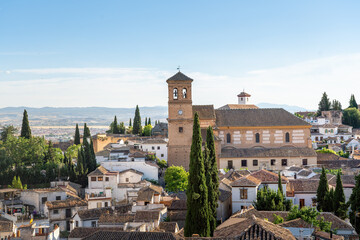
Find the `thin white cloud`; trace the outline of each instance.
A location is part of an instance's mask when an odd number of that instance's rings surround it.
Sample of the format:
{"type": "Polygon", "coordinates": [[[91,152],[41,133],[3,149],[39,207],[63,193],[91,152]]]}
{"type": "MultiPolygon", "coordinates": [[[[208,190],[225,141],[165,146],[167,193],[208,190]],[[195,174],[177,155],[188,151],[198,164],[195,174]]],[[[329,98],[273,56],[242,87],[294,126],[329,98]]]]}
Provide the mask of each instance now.
{"type": "MultiPolygon", "coordinates": [[[[48,106],[95,106],[118,107],[132,107],[137,104],[141,106],[167,105],[167,88],[166,79],[176,73],[150,68],[51,68],[47,69],[17,69],[11,70],[11,74],[3,74],[0,80],[0,107],[26,105],[35,107],[48,106]]],[[[272,69],[261,69],[233,76],[225,75],[216,75],[200,72],[185,72],[185,74],[194,79],[193,86],[193,104],[213,104],[217,107],[229,103],[237,103],[236,95],[244,89],[251,94],[253,103],[266,102],[301,106],[310,109],[315,109],[323,91],[326,91],[331,99],[337,98],[346,107],[351,93],[355,94],[360,100],[360,91],[358,87],[360,78],[360,53],[312,60],[272,69]]]]}

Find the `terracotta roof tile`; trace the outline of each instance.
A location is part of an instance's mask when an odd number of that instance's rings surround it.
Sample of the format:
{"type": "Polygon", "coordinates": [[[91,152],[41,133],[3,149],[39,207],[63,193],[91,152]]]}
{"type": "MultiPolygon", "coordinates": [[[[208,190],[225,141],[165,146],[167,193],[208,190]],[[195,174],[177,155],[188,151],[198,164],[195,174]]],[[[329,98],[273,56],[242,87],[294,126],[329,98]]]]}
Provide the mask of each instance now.
{"type": "Polygon", "coordinates": [[[247,175],[249,176],[241,177],[240,179],[236,180],[233,182],[231,184],[232,187],[243,187],[247,186],[248,187],[256,187],[261,184],[261,180],[257,178],[253,177],[255,176],[247,175]]]}
{"type": "Polygon", "coordinates": [[[68,208],[80,206],[86,206],[88,205],[87,201],[83,200],[79,198],[71,198],[64,200],[48,201],[47,200],[46,205],[48,208],[49,209],[68,208]]]}
{"type": "MultiPolygon", "coordinates": [[[[257,171],[250,174],[250,176],[251,176],[258,179],[263,183],[277,183],[279,179],[278,178],[278,174],[263,169],[258,171],[257,171]]],[[[287,177],[281,176],[282,182],[283,183],[285,183],[289,181],[287,177]]]]}

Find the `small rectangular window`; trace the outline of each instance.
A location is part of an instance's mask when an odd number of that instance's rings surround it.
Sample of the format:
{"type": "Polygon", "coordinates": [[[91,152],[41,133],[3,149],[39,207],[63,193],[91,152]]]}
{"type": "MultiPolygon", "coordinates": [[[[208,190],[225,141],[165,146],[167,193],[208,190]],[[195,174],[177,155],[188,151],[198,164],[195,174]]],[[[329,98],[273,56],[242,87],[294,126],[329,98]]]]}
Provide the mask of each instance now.
{"type": "Polygon", "coordinates": [[[129,182],[129,178],[126,178],[126,182],[129,182]]]}
{"type": "Polygon", "coordinates": [[[56,196],[56,200],[61,200],[61,196],[56,196]]]}
{"type": "Polygon", "coordinates": [[[109,181],[109,177],[105,177],[105,181],[109,182],[107,181],[109,181]]]}
{"type": "Polygon", "coordinates": [[[155,150],[155,148],[156,147],[152,146],[152,150],[155,150]]]}
{"type": "Polygon", "coordinates": [[[47,202],[47,197],[42,197],[42,204],[45,204],[46,200],[47,202]]]}
{"type": "Polygon", "coordinates": [[[282,166],[287,166],[288,162],[287,164],[287,159],[282,159],[282,166]]]}
{"type": "Polygon", "coordinates": [[[276,162],[276,160],[274,159],[269,160],[271,161],[271,166],[274,166],[276,162]]]}
{"type": "Polygon", "coordinates": [[[240,189],[240,199],[248,199],[247,193],[247,189],[240,189]]]}
{"type": "Polygon", "coordinates": [[[179,133],[182,133],[183,131],[183,127],[179,127],[179,133]]]}
{"type": "Polygon", "coordinates": [[[233,162],[234,161],[230,160],[228,162],[228,169],[232,169],[233,167],[233,162]]]}
{"type": "Polygon", "coordinates": [[[160,146],[157,146],[157,150],[160,150],[160,146]]]}
{"type": "Polygon", "coordinates": [[[258,160],[253,160],[253,166],[258,166],[258,160]]]}
{"type": "Polygon", "coordinates": [[[161,157],[164,157],[164,154],[161,154],[161,157]]]}
{"type": "Polygon", "coordinates": [[[91,177],[91,181],[96,181],[96,177],[91,177]]]}
{"type": "Polygon", "coordinates": [[[247,167],[247,160],[241,160],[241,166],[243,167],[247,167]]]}
{"type": "Polygon", "coordinates": [[[53,210],[53,214],[58,214],[59,212],[59,210],[55,209],[57,210],[53,210]]]}
{"type": "Polygon", "coordinates": [[[98,202],[97,204],[97,208],[101,208],[102,206],[102,202],[98,202]]]}
{"type": "Polygon", "coordinates": [[[79,227],[79,223],[80,222],[76,221],[76,227],[79,227]]]}
{"type": "Polygon", "coordinates": [[[308,160],[306,159],[302,159],[302,165],[308,165],[308,160]]]}
{"type": "Polygon", "coordinates": [[[98,177],[98,181],[103,181],[103,177],[98,177]]]}
{"type": "Polygon", "coordinates": [[[91,224],[92,227],[96,227],[96,221],[92,221],[91,224]]]}
{"type": "Polygon", "coordinates": [[[105,207],[108,207],[108,202],[105,202],[105,207]]]}

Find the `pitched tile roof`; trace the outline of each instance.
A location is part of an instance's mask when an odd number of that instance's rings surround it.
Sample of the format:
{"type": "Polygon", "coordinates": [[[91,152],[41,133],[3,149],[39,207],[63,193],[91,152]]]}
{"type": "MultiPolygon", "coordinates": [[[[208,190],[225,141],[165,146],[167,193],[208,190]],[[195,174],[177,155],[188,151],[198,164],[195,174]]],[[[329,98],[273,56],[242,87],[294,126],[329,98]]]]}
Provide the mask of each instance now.
{"type": "Polygon", "coordinates": [[[327,240],[344,240],[344,237],[343,236],[335,235],[337,234],[332,234],[331,238],[330,235],[330,233],[319,231],[315,232],[313,232],[312,236],[316,237],[316,239],[327,240]]]}
{"type": "MultiPolygon", "coordinates": [[[[278,174],[263,169],[258,171],[257,171],[250,174],[250,176],[251,176],[258,179],[263,183],[277,183],[279,179],[278,176],[278,174]]],[[[285,183],[289,181],[287,177],[281,176],[281,179],[282,183],[285,183]]]]}
{"type": "Polygon", "coordinates": [[[167,144],[167,143],[164,139],[160,138],[151,138],[153,139],[148,139],[143,142],[142,144],[167,144]]]}
{"type": "Polygon", "coordinates": [[[129,212],[132,208],[132,204],[124,204],[116,206],[115,207],[115,211],[114,211],[112,207],[96,208],[92,209],[80,210],[78,212],[79,217],[83,220],[92,219],[99,219],[102,214],[107,214],[107,213],[111,214],[115,212],[121,214],[129,212]]]}
{"type": "Polygon", "coordinates": [[[149,185],[151,186],[146,186],[139,190],[138,193],[137,201],[147,201],[147,202],[151,201],[152,198],[154,194],[161,194],[163,189],[162,188],[162,187],[154,185],[149,185]]]}
{"type": "Polygon", "coordinates": [[[133,213],[115,214],[116,213],[111,214],[107,214],[105,213],[100,216],[98,223],[105,224],[115,225],[118,224],[123,224],[127,222],[133,222],[135,219],[135,214],[133,213]]]}
{"type": "Polygon", "coordinates": [[[116,172],[112,172],[108,170],[102,166],[97,167],[94,171],[90,172],[87,176],[96,176],[111,175],[115,175],[118,173],[116,172]]]}
{"type": "Polygon", "coordinates": [[[244,127],[263,126],[311,126],[310,124],[290,113],[283,109],[273,108],[275,109],[241,109],[223,110],[215,109],[216,119],[216,124],[218,127],[227,126],[240,126],[244,127]]]}
{"type": "Polygon", "coordinates": [[[94,233],[90,236],[83,238],[85,240],[96,240],[100,239],[115,240],[165,240],[175,240],[177,239],[173,233],[165,232],[131,232],[109,231],[102,231],[102,230],[94,233]]]}
{"type": "Polygon", "coordinates": [[[222,110],[239,109],[256,109],[260,108],[255,105],[251,104],[227,104],[217,109],[222,110]]]}
{"type": "Polygon", "coordinates": [[[272,235],[272,238],[282,240],[295,240],[295,238],[289,230],[274,224],[274,223],[256,217],[253,215],[249,218],[231,218],[227,220],[222,224],[217,227],[214,233],[214,237],[222,237],[231,238],[235,237],[239,239],[245,235],[249,231],[252,226],[257,226],[265,231],[268,235],[272,235]]]}
{"type": "Polygon", "coordinates": [[[199,117],[201,120],[206,119],[215,119],[215,113],[214,106],[212,105],[194,105],[193,104],[192,109],[194,115],[196,111],[198,113],[199,117]]]}
{"type": "Polygon", "coordinates": [[[166,232],[170,232],[174,233],[179,230],[178,224],[175,222],[161,222],[159,225],[159,227],[160,229],[165,231],[166,232]]]}
{"type": "Polygon", "coordinates": [[[349,160],[346,158],[344,158],[332,153],[328,153],[316,152],[318,161],[322,161],[337,160],[349,160]]]}
{"type": "Polygon", "coordinates": [[[168,79],[167,80],[166,82],[171,81],[192,81],[194,80],[190,78],[181,72],[180,71],[178,72],[174,75],[168,79]]]}
{"type": "Polygon", "coordinates": [[[186,210],[187,208],[187,200],[185,199],[181,199],[177,200],[173,200],[170,206],[169,208],[168,206],[168,210],[186,210]]]}
{"type": "Polygon", "coordinates": [[[241,93],[236,96],[238,97],[251,97],[251,95],[243,91],[244,92],[239,92],[241,93]]]}
{"type": "Polygon", "coordinates": [[[220,195],[219,194],[219,199],[222,203],[223,202],[230,198],[232,194],[232,192],[230,191],[222,190],[224,189],[219,189],[220,195]]]}
{"type": "Polygon", "coordinates": [[[230,184],[233,187],[256,187],[261,184],[261,180],[257,178],[253,177],[255,176],[247,175],[249,176],[241,177],[240,179],[236,180],[230,184]]]}
{"type": "Polygon", "coordinates": [[[5,218],[1,216],[0,217],[0,232],[13,232],[13,223],[12,221],[5,218]]]}
{"type": "Polygon", "coordinates": [[[144,173],[140,171],[133,169],[125,169],[127,170],[120,171],[119,174],[122,174],[126,172],[132,172],[140,175],[144,175],[144,173]]]}
{"type": "Polygon", "coordinates": [[[295,193],[316,193],[319,184],[319,180],[315,179],[296,179],[292,180],[292,178],[289,182],[289,187],[287,188],[295,193]]]}
{"type": "MultiPolygon", "coordinates": [[[[342,181],[343,187],[355,187],[356,179],[355,180],[355,175],[342,175],[340,176],[342,181]]],[[[336,177],[331,178],[328,182],[331,185],[336,186],[336,177]]]]}
{"type": "Polygon", "coordinates": [[[225,173],[224,178],[229,180],[232,181],[233,181],[242,177],[242,174],[239,173],[239,171],[235,171],[234,169],[230,169],[229,171],[225,173]]]}
{"type": "Polygon", "coordinates": [[[135,216],[135,221],[138,222],[147,222],[156,221],[160,219],[160,210],[137,210],[135,216]]]}
{"type": "Polygon", "coordinates": [[[221,158],[255,158],[284,157],[288,158],[289,157],[316,157],[316,151],[311,148],[297,148],[293,147],[275,148],[241,148],[229,147],[225,147],[221,149],[221,158]]]}
{"type": "Polygon", "coordinates": [[[313,172],[310,170],[305,170],[305,169],[301,171],[296,175],[300,176],[304,176],[305,177],[311,175],[313,172]]]}
{"type": "Polygon", "coordinates": [[[72,238],[82,239],[91,235],[99,231],[122,231],[122,229],[118,227],[110,227],[112,228],[104,227],[76,227],[78,228],[74,228],[70,233],[68,237],[71,239],[72,238]]]}
{"type": "Polygon", "coordinates": [[[310,224],[306,222],[300,218],[296,218],[298,219],[295,219],[278,224],[278,225],[282,227],[286,227],[303,228],[310,228],[314,227],[310,224]]]}
{"type": "Polygon", "coordinates": [[[48,201],[45,203],[49,210],[51,209],[68,208],[82,206],[87,206],[88,204],[89,203],[85,200],[78,198],[69,198],[65,200],[62,200],[48,201]]]}

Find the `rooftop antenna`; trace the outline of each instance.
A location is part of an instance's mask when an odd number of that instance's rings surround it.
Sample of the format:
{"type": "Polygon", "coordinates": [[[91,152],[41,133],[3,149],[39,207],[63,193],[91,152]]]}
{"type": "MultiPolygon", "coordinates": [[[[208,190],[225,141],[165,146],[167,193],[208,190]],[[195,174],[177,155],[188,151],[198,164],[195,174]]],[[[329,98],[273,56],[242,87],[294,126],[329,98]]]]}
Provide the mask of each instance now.
{"type": "Polygon", "coordinates": [[[177,69],[180,73],[180,64],[177,68],[177,69]]]}

